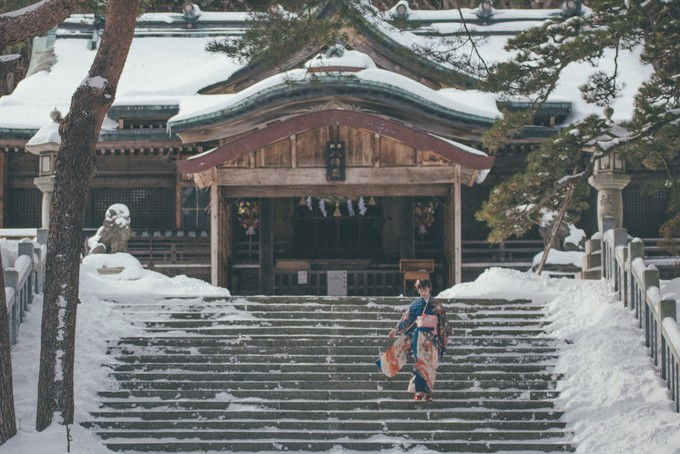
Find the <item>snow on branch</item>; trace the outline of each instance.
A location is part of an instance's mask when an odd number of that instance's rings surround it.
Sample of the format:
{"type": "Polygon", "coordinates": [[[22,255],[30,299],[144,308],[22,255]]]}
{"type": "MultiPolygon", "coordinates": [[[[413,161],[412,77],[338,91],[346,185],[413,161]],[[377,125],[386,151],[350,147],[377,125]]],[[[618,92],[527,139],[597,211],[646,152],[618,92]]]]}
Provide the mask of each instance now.
{"type": "Polygon", "coordinates": [[[0,49],[12,44],[15,44],[34,37],[44,35],[49,30],[62,22],[79,6],[85,4],[88,0],[43,0],[26,7],[0,15],[0,49]]]}

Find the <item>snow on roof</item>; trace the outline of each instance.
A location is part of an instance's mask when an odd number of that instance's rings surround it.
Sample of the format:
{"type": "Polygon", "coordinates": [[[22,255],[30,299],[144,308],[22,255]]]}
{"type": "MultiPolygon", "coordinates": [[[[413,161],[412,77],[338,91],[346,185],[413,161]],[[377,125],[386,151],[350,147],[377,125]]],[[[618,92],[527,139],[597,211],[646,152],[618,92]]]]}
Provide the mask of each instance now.
{"type": "MultiPolygon", "coordinates": [[[[415,10],[410,8],[407,2],[398,2],[395,6],[381,14],[383,18],[389,20],[394,18],[397,12],[396,9],[401,4],[407,7],[409,21],[416,21],[434,22],[441,21],[460,21],[461,13],[465,21],[478,21],[477,8],[466,8],[443,10],[415,10]]],[[[509,21],[528,20],[541,21],[556,17],[561,19],[562,15],[562,9],[493,9],[492,21],[509,21]]],[[[590,14],[591,10],[583,4],[582,9],[584,15],[590,14]]]]}
{"type": "MultiPolygon", "coordinates": [[[[451,90],[441,93],[407,77],[385,70],[373,67],[350,73],[353,81],[357,83],[364,81],[404,90],[427,101],[463,114],[476,116],[486,120],[491,123],[495,117],[499,115],[499,111],[489,107],[493,99],[493,95],[477,92],[465,97],[468,102],[461,102],[455,99],[451,90]],[[481,108],[477,108],[476,103],[477,97],[480,101],[481,108]]],[[[169,127],[180,122],[194,119],[200,116],[217,116],[219,112],[239,105],[247,100],[252,96],[267,90],[292,84],[309,82],[313,80],[317,83],[321,83],[325,80],[338,80],[343,76],[336,71],[323,72],[325,77],[318,77],[318,73],[311,73],[302,69],[296,69],[271,76],[247,88],[236,94],[223,97],[223,101],[214,103],[207,101],[205,105],[194,110],[187,104],[181,107],[179,113],[168,121],[169,127]]],[[[365,55],[356,51],[351,58],[357,60],[359,55],[365,55]]],[[[202,98],[213,98],[213,95],[206,95],[202,98]]],[[[193,105],[200,106],[201,102],[193,105]]]]}
{"type": "MultiPolygon", "coordinates": [[[[251,14],[247,12],[211,12],[201,11],[199,16],[189,22],[195,23],[208,22],[223,22],[227,23],[240,22],[245,22],[251,14]]],[[[176,13],[168,12],[156,13],[150,12],[140,15],[137,19],[137,28],[143,28],[147,24],[153,22],[170,24],[177,23],[187,23],[182,13],[176,13]]],[[[94,25],[95,21],[93,14],[74,14],[63,22],[69,24],[79,25],[83,24],[88,25],[94,25]]]]}
{"type": "Polygon", "coordinates": [[[459,142],[448,139],[434,134],[430,134],[430,135],[446,142],[464,151],[472,154],[484,156],[488,156],[488,154],[482,151],[469,146],[463,144],[459,142]]]}
{"type": "MultiPolygon", "coordinates": [[[[115,105],[156,103],[160,97],[167,103],[177,103],[180,98],[194,95],[205,86],[225,80],[241,66],[225,56],[208,52],[204,49],[211,38],[203,37],[142,37],[133,40],[128,59],[119,83],[115,105]]],[[[0,127],[18,129],[39,129],[50,121],[50,113],[55,107],[65,115],[69,110],[72,94],[86,76],[96,53],[86,49],[87,41],[80,39],[57,39],[54,46],[56,62],[48,71],[40,71],[22,80],[11,95],[0,98],[0,127]]]]}
{"type": "Polygon", "coordinates": [[[33,153],[37,153],[46,146],[55,145],[57,149],[61,141],[59,130],[59,123],[52,121],[42,127],[38,131],[26,144],[26,150],[33,153]]]}
{"type": "MultiPolygon", "coordinates": [[[[203,88],[226,80],[242,66],[224,55],[207,52],[205,46],[213,38],[200,33],[190,34],[182,15],[170,13],[146,13],[140,20],[120,82],[114,106],[129,105],[180,105],[180,110],[174,121],[233,105],[264,88],[281,83],[285,79],[304,80],[305,70],[294,70],[268,79],[235,95],[196,95],[203,88]],[[152,22],[167,24],[163,37],[142,35],[152,22]]],[[[49,114],[55,107],[66,115],[73,91],[86,76],[95,54],[87,48],[86,34],[80,33],[81,39],[67,38],[61,33],[72,34],[71,30],[60,28],[54,47],[55,62],[50,69],[32,74],[19,83],[13,93],[0,99],[0,129],[38,129],[50,122],[49,114]]],[[[410,91],[426,100],[456,111],[491,119],[501,115],[496,106],[496,95],[472,90],[443,89],[436,92],[413,80],[371,66],[370,56],[347,50],[345,60],[333,60],[334,66],[342,61],[353,67],[360,65],[367,69],[352,73],[358,79],[395,86],[410,91]]],[[[619,73],[626,77],[621,97],[613,103],[615,122],[629,119],[634,108],[633,97],[641,83],[653,73],[651,66],[643,65],[639,60],[640,49],[630,52],[620,50],[619,73]]],[[[600,108],[581,101],[578,86],[586,82],[593,69],[586,64],[572,64],[566,68],[551,101],[559,99],[573,103],[573,110],[566,122],[573,122],[593,113],[600,114],[600,108]]],[[[431,48],[444,45],[436,39],[418,35],[411,31],[401,31],[379,18],[368,15],[367,19],[388,39],[407,47],[420,46],[431,48]]],[[[539,23],[555,12],[551,10],[494,10],[494,18],[512,20],[512,27],[523,29],[539,23]]],[[[510,59],[511,53],[503,49],[510,36],[490,35],[476,43],[487,64],[510,59]]],[[[411,19],[438,21],[437,27],[460,27],[458,10],[430,11],[411,11],[411,19]]],[[[195,23],[216,22],[215,29],[226,29],[246,20],[248,13],[202,13],[195,23]]],[[[86,22],[93,23],[92,16],[75,15],[65,21],[71,27],[86,22]]],[[[610,70],[609,53],[601,60],[599,70],[610,70]]],[[[485,31],[493,31],[497,22],[486,26],[469,24],[485,31]]],[[[329,64],[329,58],[322,57],[308,65],[329,64]]],[[[464,10],[464,17],[469,19],[475,10],[464,10]]],[[[472,50],[469,44],[459,51],[469,54],[472,50]]]]}
{"type": "Polygon", "coordinates": [[[339,51],[342,55],[333,54],[329,55],[322,53],[318,54],[313,58],[305,63],[305,67],[310,68],[341,67],[360,68],[364,69],[369,68],[377,68],[372,58],[362,52],[351,50],[346,50],[341,46],[339,51]]]}

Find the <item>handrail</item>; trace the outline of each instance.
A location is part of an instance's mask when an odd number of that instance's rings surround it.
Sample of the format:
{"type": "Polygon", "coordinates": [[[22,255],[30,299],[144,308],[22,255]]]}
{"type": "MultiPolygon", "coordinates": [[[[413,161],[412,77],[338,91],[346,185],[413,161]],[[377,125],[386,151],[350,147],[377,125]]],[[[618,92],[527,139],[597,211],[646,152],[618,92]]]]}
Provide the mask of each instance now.
{"type": "MultiPolygon", "coordinates": [[[[645,243],[638,238],[630,239],[625,229],[617,228],[609,228],[603,233],[601,252],[602,278],[607,281],[619,300],[634,313],[638,321],[638,325],[644,332],[646,345],[662,379],[664,379],[675,403],[675,410],[680,413],[680,378],[678,373],[680,361],[680,329],[677,322],[677,300],[663,298],[659,285],[659,271],[656,266],[645,263],[645,243]]],[[[605,218],[605,228],[612,223],[605,218]]]]}
{"type": "Polygon", "coordinates": [[[5,292],[7,305],[10,340],[11,345],[17,344],[19,327],[24,319],[25,313],[29,311],[35,294],[42,293],[45,273],[47,229],[37,229],[36,241],[24,240],[18,243],[18,255],[12,267],[4,269],[5,292]]]}

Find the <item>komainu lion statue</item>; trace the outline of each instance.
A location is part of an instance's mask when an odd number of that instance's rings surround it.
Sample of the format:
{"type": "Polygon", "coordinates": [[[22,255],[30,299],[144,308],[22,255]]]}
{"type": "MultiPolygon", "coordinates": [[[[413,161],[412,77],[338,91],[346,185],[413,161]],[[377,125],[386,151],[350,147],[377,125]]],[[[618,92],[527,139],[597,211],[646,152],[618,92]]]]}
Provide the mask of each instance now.
{"type": "Polygon", "coordinates": [[[113,204],[107,209],[103,225],[97,230],[96,234],[85,241],[85,251],[86,255],[106,253],[110,253],[127,252],[127,243],[131,236],[130,219],[130,213],[128,207],[123,204],[113,204]]]}

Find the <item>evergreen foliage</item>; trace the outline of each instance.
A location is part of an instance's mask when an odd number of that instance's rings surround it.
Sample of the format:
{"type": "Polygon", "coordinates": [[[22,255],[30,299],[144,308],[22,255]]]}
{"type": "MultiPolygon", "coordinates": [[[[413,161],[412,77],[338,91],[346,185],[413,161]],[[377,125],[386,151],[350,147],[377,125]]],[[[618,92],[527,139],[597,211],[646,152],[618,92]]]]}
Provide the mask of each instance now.
{"type": "Polygon", "coordinates": [[[329,2],[325,0],[285,0],[275,4],[269,5],[265,3],[257,5],[260,11],[253,12],[249,22],[249,27],[243,35],[234,39],[214,40],[207,46],[207,50],[214,52],[222,52],[242,62],[250,62],[256,65],[258,61],[269,62],[277,62],[301,50],[319,48],[333,42],[341,36],[341,23],[319,13],[329,2]]]}
{"type": "MultiPolygon", "coordinates": [[[[631,121],[622,125],[630,131],[630,136],[617,145],[619,151],[633,165],[638,164],[667,175],[661,181],[664,188],[671,191],[669,214],[675,217],[662,228],[664,234],[680,235],[680,179],[672,173],[680,158],[680,150],[677,146],[680,133],[680,0],[649,0],[644,2],[616,0],[592,0],[592,14],[570,18],[562,22],[548,22],[541,27],[528,30],[509,40],[506,50],[516,53],[514,59],[493,66],[484,87],[488,91],[499,92],[510,98],[529,99],[533,106],[526,112],[507,113],[485,134],[484,143],[493,152],[510,139],[518,135],[554,90],[563,69],[572,62],[589,62],[594,69],[587,83],[580,87],[583,97],[588,102],[607,108],[618,95],[626,77],[618,72],[619,51],[642,47],[641,60],[653,66],[655,74],[641,86],[635,100],[635,111],[631,121]],[[608,50],[613,50],[614,70],[609,73],[596,69],[608,50]]],[[[588,118],[557,137],[544,143],[538,151],[529,155],[527,169],[494,189],[489,200],[477,214],[477,218],[486,221],[492,229],[489,239],[499,242],[511,236],[521,236],[538,220],[534,210],[515,210],[516,206],[531,203],[554,210],[565,192],[554,185],[562,175],[571,173],[570,166],[591,173],[589,166],[575,165],[585,158],[582,148],[589,138],[597,137],[607,127],[603,120],[588,118]],[[577,128],[579,135],[569,134],[577,128]]],[[[570,211],[573,215],[585,206],[586,190],[576,190],[570,211]]]]}
{"type": "Polygon", "coordinates": [[[511,236],[520,237],[534,226],[540,224],[543,217],[543,209],[555,212],[559,211],[570,183],[575,185],[574,193],[566,214],[571,223],[578,219],[578,213],[587,208],[586,200],[591,190],[587,180],[592,170],[590,154],[583,150],[590,141],[606,128],[607,124],[604,120],[591,116],[572,129],[562,131],[559,135],[547,141],[539,148],[528,155],[528,164],[525,172],[518,173],[492,190],[488,201],[484,202],[482,209],[477,214],[477,219],[486,222],[491,230],[489,241],[500,242],[511,236]]]}

